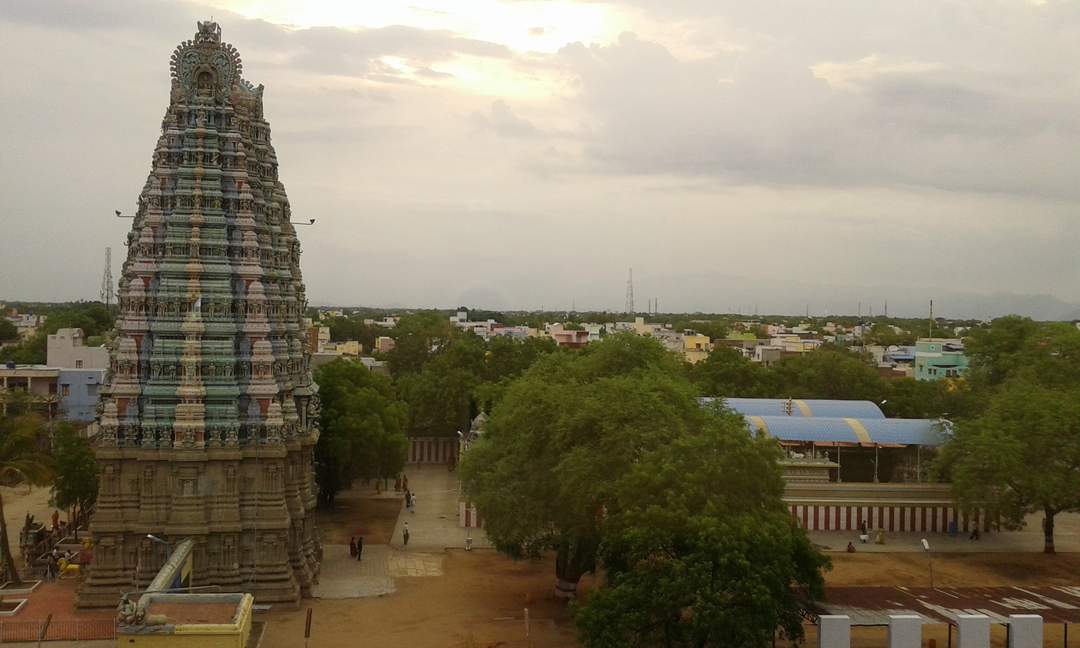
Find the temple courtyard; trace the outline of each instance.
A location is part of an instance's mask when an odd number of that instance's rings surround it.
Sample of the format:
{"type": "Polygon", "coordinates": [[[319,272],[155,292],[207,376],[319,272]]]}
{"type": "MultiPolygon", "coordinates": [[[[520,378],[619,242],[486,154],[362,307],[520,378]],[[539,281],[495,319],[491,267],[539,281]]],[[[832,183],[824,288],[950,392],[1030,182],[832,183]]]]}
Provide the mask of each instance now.
{"type": "MultiPolygon", "coordinates": [[[[416,512],[405,510],[400,492],[377,493],[374,484],[359,483],[353,490],[342,494],[334,511],[318,513],[326,551],[315,599],[304,600],[298,608],[275,607],[257,614],[263,648],[302,646],[306,611],[313,610],[311,646],[396,645],[439,648],[455,647],[552,648],[577,645],[573,623],[563,603],[552,598],[554,559],[514,562],[489,548],[482,531],[461,529],[457,522],[457,480],[445,467],[427,466],[408,470],[410,486],[417,494],[416,512]],[[349,558],[348,540],[356,535],[366,538],[362,561],[349,558]],[[408,521],[411,537],[408,547],[403,546],[401,532],[408,521]],[[471,534],[474,550],[465,552],[464,541],[471,534]],[[530,610],[527,637],[524,609],[530,610]]],[[[1026,531],[984,535],[978,542],[932,533],[934,578],[937,587],[1076,585],[1080,580],[1080,516],[1062,516],[1057,529],[1058,556],[1043,556],[1037,519],[1026,531]]],[[[851,532],[811,532],[813,540],[828,551],[835,567],[826,575],[830,587],[927,587],[930,567],[918,541],[921,534],[891,534],[884,545],[858,545],[856,554],[844,553],[851,532]]],[[[30,596],[31,602],[12,621],[29,621],[52,612],[55,621],[82,619],[100,622],[112,617],[110,611],[74,614],[73,605],[76,580],[44,584],[30,596]]],[[[28,511],[41,518],[49,516],[47,490],[21,488],[4,490],[7,522],[17,528],[28,511]]],[[[858,628],[853,632],[860,648],[885,647],[885,628],[858,628]]],[[[1062,629],[1047,625],[1046,646],[1062,646],[1062,629]]],[[[928,627],[924,636],[947,646],[945,627],[928,627]]],[[[82,642],[82,646],[116,646],[115,641],[82,642]]],[[[1080,629],[1073,629],[1069,645],[1080,646],[1080,629]]],[[[1004,631],[995,630],[997,645],[1004,645],[1004,631]]],[[[587,577],[582,585],[585,596],[593,581],[587,577]]],[[[807,645],[814,645],[810,626],[807,645]]]]}

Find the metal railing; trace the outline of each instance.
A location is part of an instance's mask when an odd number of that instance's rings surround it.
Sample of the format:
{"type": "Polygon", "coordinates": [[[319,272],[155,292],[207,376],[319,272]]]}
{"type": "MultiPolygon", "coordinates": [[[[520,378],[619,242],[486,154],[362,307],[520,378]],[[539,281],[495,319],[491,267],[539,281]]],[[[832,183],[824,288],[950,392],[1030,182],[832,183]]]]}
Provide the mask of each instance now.
{"type": "Polygon", "coordinates": [[[0,620],[0,644],[5,643],[44,641],[79,641],[110,640],[116,638],[116,625],[114,619],[77,619],[73,620],[0,620]]]}

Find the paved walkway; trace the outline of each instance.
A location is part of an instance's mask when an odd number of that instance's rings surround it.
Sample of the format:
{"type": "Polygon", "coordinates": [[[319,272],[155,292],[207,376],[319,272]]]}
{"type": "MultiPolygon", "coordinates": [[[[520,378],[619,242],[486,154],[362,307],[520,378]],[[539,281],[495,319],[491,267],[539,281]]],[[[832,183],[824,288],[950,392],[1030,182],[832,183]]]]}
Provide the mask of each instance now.
{"type": "Polygon", "coordinates": [[[406,468],[410,490],[416,494],[417,502],[413,512],[403,508],[395,527],[391,546],[403,548],[403,529],[407,521],[410,532],[409,550],[442,550],[446,548],[464,548],[466,537],[472,537],[474,548],[486,548],[491,546],[483,529],[467,529],[459,526],[458,514],[459,485],[456,474],[439,465],[427,465],[421,469],[411,465],[406,468]]]}
{"type": "Polygon", "coordinates": [[[474,548],[491,546],[481,529],[464,529],[458,526],[457,506],[458,486],[456,475],[442,466],[426,466],[423,470],[412,467],[407,471],[410,489],[418,496],[415,512],[402,508],[397,520],[391,544],[365,544],[361,561],[350,557],[347,545],[325,545],[319,584],[313,588],[314,598],[333,599],[346,599],[385,596],[396,592],[395,579],[409,577],[433,577],[442,575],[445,548],[463,548],[466,537],[472,536],[474,548]],[[403,545],[402,534],[406,522],[409,526],[411,536],[408,548],[403,545]]]}

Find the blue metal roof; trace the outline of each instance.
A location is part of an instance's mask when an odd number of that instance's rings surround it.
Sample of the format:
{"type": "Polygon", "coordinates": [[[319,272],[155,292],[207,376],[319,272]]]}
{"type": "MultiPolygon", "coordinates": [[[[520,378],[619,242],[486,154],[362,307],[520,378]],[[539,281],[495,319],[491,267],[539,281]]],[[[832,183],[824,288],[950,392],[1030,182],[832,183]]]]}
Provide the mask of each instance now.
{"type": "Polygon", "coordinates": [[[945,442],[944,425],[941,421],[922,419],[884,419],[880,420],[865,420],[861,421],[875,443],[884,444],[938,446],[945,442]]]}
{"type": "Polygon", "coordinates": [[[943,444],[945,440],[943,426],[949,425],[936,420],[918,419],[867,419],[824,417],[785,416],[745,416],[747,427],[756,434],[762,427],[767,435],[778,440],[821,443],[851,443],[865,446],[877,444],[886,445],[912,445],[935,446],[943,444]]]}
{"type": "Polygon", "coordinates": [[[790,418],[809,417],[846,417],[870,419],[884,419],[885,415],[877,405],[871,401],[857,400],[790,399],[790,416],[788,413],[789,399],[732,398],[701,398],[702,405],[720,399],[731,409],[738,413],[749,416],[786,416],[790,418]]]}
{"type": "Polygon", "coordinates": [[[856,444],[860,442],[853,429],[841,418],[798,417],[786,416],[777,416],[747,417],[747,422],[753,431],[757,431],[759,422],[763,424],[767,435],[778,440],[823,443],[834,443],[838,442],[856,444]]]}

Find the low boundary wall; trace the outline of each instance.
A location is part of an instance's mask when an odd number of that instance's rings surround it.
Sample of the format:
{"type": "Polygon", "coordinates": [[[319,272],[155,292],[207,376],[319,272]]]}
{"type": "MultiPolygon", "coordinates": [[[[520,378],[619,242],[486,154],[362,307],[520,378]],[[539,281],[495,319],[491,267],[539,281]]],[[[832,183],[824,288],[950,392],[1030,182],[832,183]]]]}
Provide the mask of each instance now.
{"type": "Polygon", "coordinates": [[[791,483],[786,486],[784,499],[792,516],[804,529],[812,531],[832,531],[857,530],[865,520],[869,529],[879,529],[889,532],[912,532],[947,533],[951,523],[955,523],[957,532],[967,533],[977,527],[984,531],[992,529],[992,522],[983,511],[967,512],[960,510],[953,500],[949,486],[945,484],[805,483],[791,483]]]}
{"type": "Polygon", "coordinates": [[[457,438],[439,437],[410,437],[408,453],[406,460],[406,464],[445,464],[457,462],[459,445],[457,438]]]}

